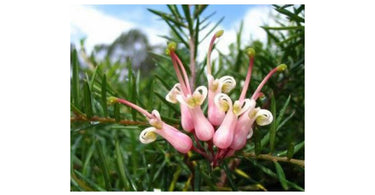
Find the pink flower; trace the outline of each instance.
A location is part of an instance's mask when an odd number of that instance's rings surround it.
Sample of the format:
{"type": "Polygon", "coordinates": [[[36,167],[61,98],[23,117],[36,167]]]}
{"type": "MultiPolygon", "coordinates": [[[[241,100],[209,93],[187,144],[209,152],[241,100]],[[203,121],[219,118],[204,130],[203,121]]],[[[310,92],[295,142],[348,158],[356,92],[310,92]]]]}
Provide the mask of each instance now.
{"type": "Polygon", "coordinates": [[[152,142],[156,140],[156,134],[160,135],[165,139],[178,151],[182,153],[187,153],[192,147],[192,141],[190,137],[174,128],[174,127],[169,125],[162,121],[159,113],[157,110],[153,110],[151,114],[142,108],[126,100],[112,97],[110,100],[112,102],[118,102],[126,105],[132,108],[145,115],[149,122],[152,127],[147,128],[141,132],[139,138],[141,142],[146,144],[152,142]]]}
{"type": "Polygon", "coordinates": [[[245,101],[241,103],[237,100],[232,106],[232,102],[229,96],[225,94],[221,93],[215,97],[215,103],[224,110],[228,107],[227,111],[228,110],[224,119],[222,123],[215,133],[213,138],[213,142],[217,147],[221,149],[225,149],[229,147],[231,144],[233,140],[234,131],[235,129],[238,117],[239,116],[248,109],[250,105],[250,101],[246,99],[245,101]]]}

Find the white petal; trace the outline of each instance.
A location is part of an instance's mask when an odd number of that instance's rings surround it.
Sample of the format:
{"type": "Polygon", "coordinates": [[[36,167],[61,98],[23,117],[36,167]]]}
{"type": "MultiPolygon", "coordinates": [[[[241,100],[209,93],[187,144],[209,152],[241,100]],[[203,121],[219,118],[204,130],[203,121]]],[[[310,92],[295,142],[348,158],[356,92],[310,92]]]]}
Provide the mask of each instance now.
{"type": "Polygon", "coordinates": [[[255,119],[256,117],[256,123],[261,126],[264,126],[270,124],[273,120],[273,116],[271,112],[267,110],[263,109],[260,109],[256,114],[255,119]]]}
{"type": "Polygon", "coordinates": [[[198,104],[201,105],[203,103],[207,96],[207,88],[204,86],[201,86],[197,87],[193,94],[200,94],[201,97],[200,98],[198,104]]]}
{"type": "MultiPolygon", "coordinates": [[[[240,107],[236,113],[234,113],[238,116],[239,116],[243,113],[247,111],[250,107],[254,107],[255,106],[255,102],[254,100],[246,99],[245,99],[243,103],[242,104],[241,106],[238,100],[234,103],[233,107],[240,107]]],[[[236,108],[232,109],[235,110],[235,109],[236,108]]]]}
{"type": "Polygon", "coordinates": [[[232,101],[229,96],[223,93],[219,93],[215,96],[214,101],[214,102],[218,108],[219,108],[223,111],[231,110],[232,108],[232,101]],[[226,104],[228,107],[227,109],[225,106],[226,104]]]}
{"type": "Polygon", "coordinates": [[[156,132],[155,134],[156,128],[152,127],[151,127],[144,129],[140,134],[139,139],[142,143],[147,144],[152,142],[156,140],[157,136],[156,132]]]}
{"type": "Polygon", "coordinates": [[[221,91],[224,93],[228,93],[236,86],[236,82],[232,76],[224,76],[219,79],[219,80],[221,91]]]}
{"type": "Polygon", "coordinates": [[[177,102],[176,96],[180,94],[181,94],[181,87],[179,83],[175,84],[174,86],[165,97],[167,101],[176,104],[174,103],[178,103],[177,102]]]}

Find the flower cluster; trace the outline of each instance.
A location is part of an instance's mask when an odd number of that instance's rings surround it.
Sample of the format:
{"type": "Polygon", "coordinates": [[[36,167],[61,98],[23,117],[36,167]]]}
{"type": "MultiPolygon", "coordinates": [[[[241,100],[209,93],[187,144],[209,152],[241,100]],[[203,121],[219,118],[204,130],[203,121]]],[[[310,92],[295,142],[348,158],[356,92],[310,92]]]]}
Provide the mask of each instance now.
{"type": "Polygon", "coordinates": [[[139,138],[141,142],[146,144],[155,141],[158,134],[165,139],[178,151],[182,153],[186,153],[192,150],[201,154],[216,166],[219,161],[224,158],[233,155],[235,151],[242,149],[246,144],[248,139],[252,136],[254,123],[261,126],[270,124],[274,119],[270,111],[256,107],[256,100],[264,94],[260,90],[275,72],[286,70],[286,65],[282,64],[271,70],[259,85],[250,98],[245,98],[250,81],[255,54],[255,50],[251,48],[247,49],[246,52],[249,58],[249,65],[248,70],[242,91],[238,100],[234,101],[227,95],[236,85],[235,79],[231,76],[224,76],[215,80],[211,72],[211,61],[210,57],[215,40],[223,35],[223,31],[219,31],[212,37],[207,56],[207,66],[206,74],[208,82],[208,88],[205,86],[200,86],[194,89],[189,85],[189,78],[182,62],[176,53],[176,42],[168,43],[167,54],[170,55],[179,83],[175,84],[166,96],[167,101],[174,104],[179,104],[181,115],[181,126],[185,133],[166,123],[162,120],[158,111],[154,110],[150,113],[142,108],[126,100],[118,98],[112,98],[111,101],[121,103],[133,108],[143,114],[148,120],[151,127],[147,128],[141,132],[139,138]],[[208,99],[208,105],[207,118],[200,106],[205,102],[206,98],[208,99]],[[200,141],[207,143],[208,153],[200,143],[200,141]],[[195,146],[193,143],[193,138],[195,141],[195,146]]]}

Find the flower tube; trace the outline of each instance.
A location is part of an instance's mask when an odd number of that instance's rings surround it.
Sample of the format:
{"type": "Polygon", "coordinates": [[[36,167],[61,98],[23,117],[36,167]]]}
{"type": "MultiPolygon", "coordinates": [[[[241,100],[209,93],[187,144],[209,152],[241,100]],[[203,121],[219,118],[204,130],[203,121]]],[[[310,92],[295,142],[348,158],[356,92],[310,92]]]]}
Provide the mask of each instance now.
{"type": "Polygon", "coordinates": [[[182,153],[187,153],[192,147],[192,141],[190,137],[183,133],[178,130],[172,126],[167,124],[163,121],[162,121],[159,113],[157,110],[153,110],[151,114],[142,108],[126,100],[118,98],[111,97],[110,100],[113,103],[118,102],[126,105],[132,108],[145,115],[149,122],[152,127],[147,128],[141,132],[139,138],[142,143],[147,144],[152,142],[156,140],[156,134],[160,135],[165,139],[178,151],[182,153]]]}
{"type": "Polygon", "coordinates": [[[238,117],[239,116],[248,109],[250,105],[250,102],[247,98],[242,104],[238,101],[235,101],[234,105],[232,105],[232,102],[229,96],[225,94],[221,93],[215,97],[215,101],[219,107],[224,107],[221,109],[225,110],[227,108],[228,111],[222,123],[218,129],[216,131],[213,138],[213,142],[217,147],[221,149],[225,149],[229,147],[233,141],[233,137],[238,117]],[[220,106],[220,101],[222,102],[220,106]]]}

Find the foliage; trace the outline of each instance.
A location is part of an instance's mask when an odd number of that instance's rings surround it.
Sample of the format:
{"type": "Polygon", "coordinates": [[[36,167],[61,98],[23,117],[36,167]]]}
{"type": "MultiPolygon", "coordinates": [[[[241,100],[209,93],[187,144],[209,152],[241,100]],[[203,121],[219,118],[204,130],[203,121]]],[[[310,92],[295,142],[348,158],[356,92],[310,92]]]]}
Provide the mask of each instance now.
{"type": "MultiPolygon", "coordinates": [[[[265,97],[257,103],[271,110],[275,119],[269,126],[255,128],[254,135],[244,149],[222,163],[220,167],[214,168],[198,154],[192,153],[185,155],[179,153],[163,139],[146,145],[140,143],[138,139],[140,131],[147,127],[147,122],[143,116],[130,108],[117,104],[108,104],[109,96],[121,97],[139,105],[149,111],[156,109],[160,112],[165,122],[179,127],[179,107],[164,100],[165,95],[177,80],[169,57],[164,54],[150,53],[154,60],[156,68],[147,76],[139,69],[135,70],[130,60],[112,62],[109,58],[97,60],[94,53],[88,58],[84,50],[78,51],[72,46],[71,56],[71,191],[149,191],[160,189],[164,191],[195,191],[258,190],[304,190],[304,12],[304,5],[294,6],[290,5],[280,6],[274,5],[274,9],[281,15],[288,18],[287,22],[280,20],[279,27],[262,26],[269,36],[266,45],[256,40],[248,45],[241,45],[241,41],[230,44],[230,55],[219,55],[216,68],[213,72],[214,76],[233,75],[238,81],[245,79],[248,62],[245,52],[246,47],[255,47],[256,53],[252,79],[249,89],[251,93],[270,70],[280,63],[288,64],[288,70],[271,78],[263,90],[265,97]],[[128,73],[125,77],[120,73],[124,70],[128,73]],[[82,66],[88,62],[93,66],[82,66]],[[80,58],[84,58],[83,64],[80,58]]],[[[175,5],[168,5],[170,13],[165,13],[155,10],[149,10],[159,16],[168,24],[172,32],[171,36],[163,36],[168,40],[180,43],[178,51],[185,65],[193,60],[196,65],[196,84],[205,83],[206,79],[204,74],[205,62],[196,62],[198,44],[216,29],[217,24],[205,34],[201,33],[208,25],[211,14],[204,16],[205,5],[189,6],[183,5],[180,9],[175,5]]],[[[239,98],[240,86],[231,91],[230,97],[239,98]]],[[[242,34],[242,24],[237,35],[239,41],[242,34]]],[[[188,74],[195,74],[187,66],[188,74]]]]}

